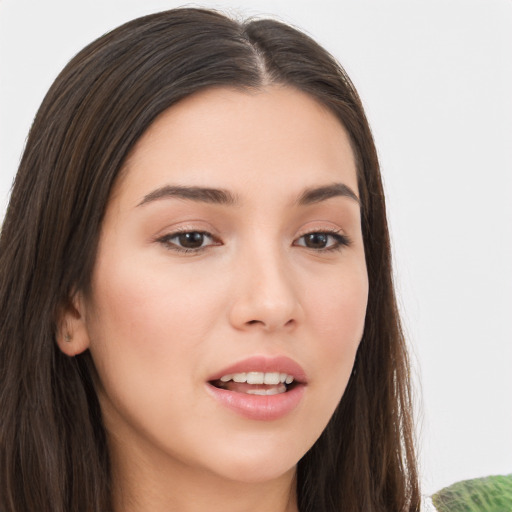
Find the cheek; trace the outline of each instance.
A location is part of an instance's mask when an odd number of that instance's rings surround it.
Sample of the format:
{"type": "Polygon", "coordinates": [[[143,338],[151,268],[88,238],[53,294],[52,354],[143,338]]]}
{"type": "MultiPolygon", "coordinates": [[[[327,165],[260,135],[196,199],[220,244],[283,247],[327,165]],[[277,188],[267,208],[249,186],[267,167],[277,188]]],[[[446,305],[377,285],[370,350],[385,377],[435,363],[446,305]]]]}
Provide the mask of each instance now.
{"type": "Polygon", "coordinates": [[[192,413],[195,406],[195,395],[198,391],[193,384],[197,379],[197,362],[201,357],[201,343],[215,318],[215,311],[208,292],[201,294],[196,285],[186,282],[188,277],[154,266],[143,265],[132,259],[113,265],[99,262],[94,281],[94,306],[88,326],[91,340],[90,349],[100,379],[98,391],[107,428],[111,431],[122,432],[129,424],[139,432],[159,432],[162,426],[173,431],[180,430],[183,419],[176,411],[186,410],[192,413]]]}
{"type": "Polygon", "coordinates": [[[368,296],[368,283],[366,269],[361,268],[349,273],[309,295],[311,326],[311,335],[317,348],[312,351],[312,358],[315,367],[322,368],[320,379],[316,384],[324,389],[325,395],[326,407],[333,411],[342,396],[353,368],[356,353],[363,334],[368,296]]]}
{"type": "Polygon", "coordinates": [[[185,399],[185,389],[192,389],[196,393],[195,383],[201,380],[199,373],[203,368],[197,363],[204,360],[206,349],[205,344],[215,330],[221,314],[223,292],[221,276],[209,277],[197,272],[186,272],[182,265],[172,265],[165,259],[145,261],[133,251],[134,255],[126,256],[131,251],[116,252],[113,257],[108,254],[98,261],[93,281],[93,312],[88,326],[91,340],[91,353],[99,375],[102,388],[117,408],[131,407],[134,415],[140,407],[149,418],[148,404],[155,404],[153,413],[163,413],[160,403],[179,403],[185,399]]]}
{"type": "Polygon", "coordinates": [[[142,357],[164,357],[168,353],[180,349],[181,344],[185,344],[187,350],[193,349],[195,341],[208,329],[215,316],[215,303],[212,299],[212,294],[208,292],[208,282],[198,279],[165,265],[148,265],[147,261],[126,258],[116,265],[108,261],[98,266],[95,282],[94,315],[98,329],[97,337],[107,339],[112,346],[119,344],[118,349],[138,351],[142,357]]]}
{"type": "Polygon", "coordinates": [[[308,300],[311,322],[314,329],[325,342],[326,348],[336,351],[345,347],[349,348],[358,345],[363,333],[368,296],[368,281],[366,269],[357,267],[352,270],[347,269],[338,278],[334,278],[318,287],[314,288],[314,293],[308,293],[308,300]]]}
{"type": "Polygon", "coordinates": [[[307,347],[307,353],[303,352],[302,356],[315,371],[310,376],[308,386],[307,415],[300,425],[295,426],[292,435],[304,440],[304,446],[312,446],[325,428],[342,398],[351,375],[356,353],[363,333],[368,295],[368,284],[365,266],[360,265],[345,268],[340,274],[332,274],[329,280],[325,279],[314,283],[309,279],[307,302],[303,303],[306,315],[307,335],[304,343],[307,347]]]}

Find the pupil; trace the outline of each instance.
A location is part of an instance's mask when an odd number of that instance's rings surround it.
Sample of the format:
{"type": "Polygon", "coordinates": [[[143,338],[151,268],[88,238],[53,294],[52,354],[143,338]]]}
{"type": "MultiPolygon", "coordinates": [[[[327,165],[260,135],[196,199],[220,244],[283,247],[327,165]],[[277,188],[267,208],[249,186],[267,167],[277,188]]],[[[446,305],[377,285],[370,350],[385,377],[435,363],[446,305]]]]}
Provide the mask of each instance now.
{"type": "Polygon", "coordinates": [[[179,241],[182,247],[187,248],[198,248],[202,246],[204,239],[204,235],[199,232],[192,232],[190,233],[186,233],[179,235],[179,241]]]}
{"type": "Polygon", "coordinates": [[[307,235],[305,240],[306,244],[307,247],[314,248],[323,248],[327,245],[328,239],[328,235],[321,233],[313,233],[308,235],[307,235]]]}

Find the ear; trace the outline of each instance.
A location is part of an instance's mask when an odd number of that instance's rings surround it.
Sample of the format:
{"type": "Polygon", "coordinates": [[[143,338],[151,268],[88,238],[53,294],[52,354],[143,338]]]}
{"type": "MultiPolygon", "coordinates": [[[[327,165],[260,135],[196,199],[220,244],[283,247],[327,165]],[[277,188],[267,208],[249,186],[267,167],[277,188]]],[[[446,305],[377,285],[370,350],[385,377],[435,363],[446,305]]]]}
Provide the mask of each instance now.
{"type": "Polygon", "coordinates": [[[73,296],[60,310],[58,315],[57,324],[56,341],[61,351],[68,356],[74,356],[81,353],[89,348],[90,341],[87,328],[85,302],[83,296],[80,292],[76,292],[73,296]]]}

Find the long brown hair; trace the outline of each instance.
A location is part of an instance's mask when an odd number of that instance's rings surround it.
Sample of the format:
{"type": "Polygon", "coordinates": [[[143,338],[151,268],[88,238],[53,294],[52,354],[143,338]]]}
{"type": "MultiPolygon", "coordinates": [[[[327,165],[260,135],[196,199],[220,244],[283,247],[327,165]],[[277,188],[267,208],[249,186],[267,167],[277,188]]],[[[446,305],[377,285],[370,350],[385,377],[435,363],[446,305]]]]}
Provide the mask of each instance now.
{"type": "Polygon", "coordinates": [[[335,413],[321,437],[297,465],[297,492],[300,512],[415,511],[420,507],[414,449],[408,362],[392,284],[389,239],[378,160],[372,137],[358,94],[341,66],[319,45],[297,30],[273,20],[253,20],[242,24],[210,10],[178,9],[139,18],[120,27],[87,46],[65,67],[48,92],[33,123],[12,192],[0,239],[0,506],[1,512],[105,512],[111,509],[109,458],[100,410],[93,383],[94,367],[88,351],[73,358],[62,355],[55,342],[57,314],[75,290],[87,291],[96,254],[100,226],[112,187],[133,145],[161,112],[189,95],[209,87],[259,88],[269,83],[287,84],[310,94],[330,109],[347,129],[357,161],[363,233],[369,281],[369,299],[364,333],[347,389],[335,413]]]}

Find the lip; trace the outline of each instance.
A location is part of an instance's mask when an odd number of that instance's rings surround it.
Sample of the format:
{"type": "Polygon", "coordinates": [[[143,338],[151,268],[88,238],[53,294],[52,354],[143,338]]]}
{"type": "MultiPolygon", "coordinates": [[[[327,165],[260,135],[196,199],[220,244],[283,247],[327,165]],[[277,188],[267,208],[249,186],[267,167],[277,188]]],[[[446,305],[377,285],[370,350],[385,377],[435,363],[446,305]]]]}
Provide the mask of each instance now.
{"type": "Polygon", "coordinates": [[[272,357],[262,356],[254,356],[236,363],[217,372],[206,380],[211,381],[220,379],[224,375],[249,372],[253,371],[258,372],[276,372],[285,373],[294,377],[295,381],[301,384],[307,384],[307,377],[305,371],[300,365],[290,358],[285,356],[272,357]]]}
{"type": "Polygon", "coordinates": [[[280,419],[291,413],[300,403],[304,395],[307,379],[306,373],[300,365],[291,359],[284,356],[275,357],[255,356],[236,363],[212,375],[206,383],[207,392],[219,403],[226,408],[247,419],[262,421],[271,421],[280,419]],[[274,372],[285,373],[294,377],[295,385],[289,390],[281,394],[263,396],[241,393],[215,387],[210,382],[219,379],[223,376],[229,374],[251,372],[274,372]]]}

